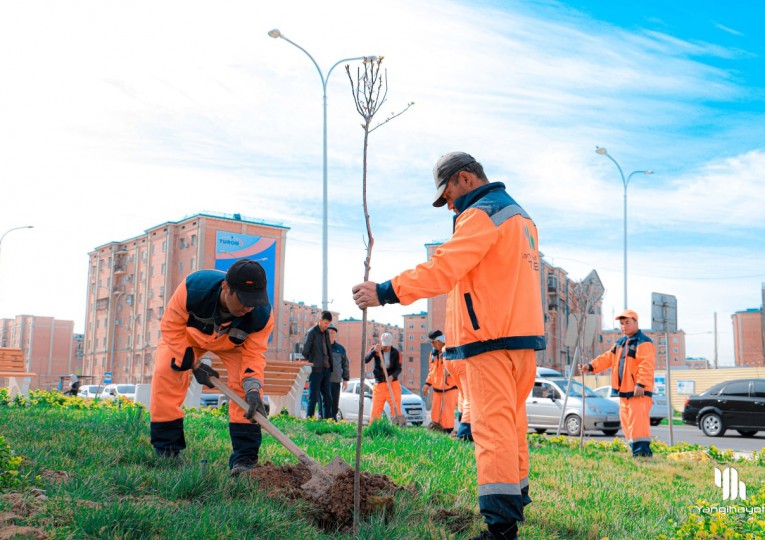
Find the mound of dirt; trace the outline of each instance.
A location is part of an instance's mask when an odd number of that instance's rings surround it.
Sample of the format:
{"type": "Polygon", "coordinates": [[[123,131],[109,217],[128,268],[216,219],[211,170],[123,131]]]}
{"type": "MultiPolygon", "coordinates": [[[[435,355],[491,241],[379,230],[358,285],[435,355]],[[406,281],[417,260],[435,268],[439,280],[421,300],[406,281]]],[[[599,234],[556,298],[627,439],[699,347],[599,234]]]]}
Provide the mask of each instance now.
{"type": "MultiPolygon", "coordinates": [[[[354,500],[354,471],[350,470],[338,476],[333,482],[325,494],[317,499],[313,499],[305,493],[301,486],[311,478],[311,472],[303,465],[290,466],[286,465],[277,466],[270,463],[266,463],[256,467],[249,472],[250,478],[256,481],[259,487],[267,492],[270,497],[306,500],[313,505],[316,524],[323,529],[332,531],[346,529],[352,525],[354,500]]],[[[360,476],[361,516],[379,512],[393,512],[393,493],[401,488],[389,480],[386,476],[362,472],[360,476]]]]}

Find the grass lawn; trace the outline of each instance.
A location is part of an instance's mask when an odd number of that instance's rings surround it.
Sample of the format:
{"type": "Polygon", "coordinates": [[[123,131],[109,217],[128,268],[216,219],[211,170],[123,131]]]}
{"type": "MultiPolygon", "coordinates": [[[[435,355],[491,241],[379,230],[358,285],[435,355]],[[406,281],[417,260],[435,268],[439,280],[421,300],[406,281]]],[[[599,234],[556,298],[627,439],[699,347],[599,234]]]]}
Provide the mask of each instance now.
{"type": "MultiPolygon", "coordinates": [[[[52,538],[265,538],[314,539],[352,537],[349,533],[318,528],[310,504],[298,499],[271,498],[250,479],[229,477],[227,464],[230,451],[227,418],[218,411],[188,411],[185,423],[188,448],[179,462],[156,458],[149,441],[148,415],[133,405],[92,407],[77,398],[46,398],[41,392],[26,406],[0,403],[0,433],[11,450],[24,458],[14,482],[8,482],[0,499],[0,537],[4,527],[36,527],[52,538]]],[[[654,459],[634,460],[620,441],[589,443],[580,451],[577,439],[531,435],[531,503],[520,536],[525,540],[580,539],[709,538],[765,538],[765,521],[760,513],[721,514],[706,510],[708,506],[765,506],[765,461],[758,452],[754,461],[721,464],[716,461],[675,460],[673,455],[693,447],[671,448],[656,442],[654,459]],[[715,485],[715,468],[735,467],[751,501],[722,501],[722,489],[715,485]]],[[[362,471],[384,475],[404,489],[396,495],[393,510],[363,519],[358,539],[463,539],[479,533],[483,524],[477,508],[476,470],[472,445],[423,428],[399,428],[387,425],[364,428],[362,471]]],[[[319,463],[327,463],[336,455],[354,464],[356,424],[308,421],[278,415],[273,422],[319,463]]],[[[264,434],[260,463],[294,464],[298,461],[270,436],[264,434]]],[[[14,464],[4,464],[0,447],[0,473],[14,469],[14,464]]],[[[731,455],[711,450],[719,461],[733,460],[731,455]]]]}

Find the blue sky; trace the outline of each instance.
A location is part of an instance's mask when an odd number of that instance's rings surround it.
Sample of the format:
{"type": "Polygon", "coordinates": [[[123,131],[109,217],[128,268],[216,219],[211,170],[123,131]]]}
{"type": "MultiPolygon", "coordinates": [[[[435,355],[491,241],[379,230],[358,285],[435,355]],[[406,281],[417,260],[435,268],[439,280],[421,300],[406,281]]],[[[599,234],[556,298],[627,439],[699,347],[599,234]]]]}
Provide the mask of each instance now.
{"type": "MultiPolygon", "coordinates": [[[[604,323],[622,308],[623,188],[615,165],[594,150],[605,146],[626,172],[651,168],[654,176],[635,175],[629,188],[629,301],[645,320],[649,317],[651,291],[677,295],[680,327],[687,331],[689,355],[713,357],[713,315],[717,312],[720,364],[733,363],[731,313],[761,305],[761,285],[765,280],[765,42],[760,27],[765,9],[759,2],[506,2],[392,1],[384,3],[284,1],[277,2],[95,1],[62,2],[33,0],[0,5],[0,67],[4,75],[0,120],[0,231],[30,223],[36,228],[8,234],[0,252],[0,317],[29,313],[73,320],[78,331],[84,327],[87,254],[99,245],[139,235],[148,227],[203,211],[236,213],[289,226],[284,298],[321,303],[321,85],[315,68],[301,51],[266,34],[275,27],[312,54],[325,73],[338,58],[383,54],[390,89],[381,119],[415,101],[415,106],[371,135],[369,174],[370,211],[375,239],[372,279],[383,280],[424,260],[425,243],[446,239],[452,230],[449,212],[432,208],[432,164],[443,152],[467,150],[483,163],[491,180],[502,181],[536,221],[545,258],[579,280],[595,268],[606,286],[604,323]]],[[[363,276],[364,228],[361,204],[361,132],[344,70],[339,66],[328,81],[330,301],[344,317],[357,315],[349,290],[363,276]]],[[[401,325],[401,314],[425,309],[418,305],[378,308],[370,316],[401,325]]]]}

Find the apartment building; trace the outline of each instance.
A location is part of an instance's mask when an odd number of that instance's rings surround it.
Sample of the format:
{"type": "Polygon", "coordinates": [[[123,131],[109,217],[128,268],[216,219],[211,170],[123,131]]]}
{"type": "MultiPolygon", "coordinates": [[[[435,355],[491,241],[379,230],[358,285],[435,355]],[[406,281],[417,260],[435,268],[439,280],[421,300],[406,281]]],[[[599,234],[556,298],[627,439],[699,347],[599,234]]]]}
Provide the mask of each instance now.
{"type": "Polygon", "coordinates": [[[402,352],[403,375],[400,380],[402,384],[414,392],[419,393],[428,376],[430,354],[432,347],[428,338],[428,333],[433,329],[430,325],[430,312],[420,312],[420,313],[404,315],[404,342],[402,352]]]}
{"type": "MultiPolygon", "coordinates": [[[[188,273],[201,269],[218,269],[224,271],[236,260],[245,257],[262,263],[268,278],[268,291],[274,311],[275,327],[285,324],[282,320],[283,274],[287,227],[243,218],[239,214],[229,215],[197,214],[177,222],[166,222],[150,228],[139,236],[102,245],[89,254],[89,263],[83,363],[83,373],[102,379],[107,372],[115,382],[146,383],[151,382],[157,343],[160,337],[160,321],[169,298],[188,273]]],[[[282,332],[273,332],[266,357],[273,359],[289,355],[290,345],[282,332]]]]}
{"type": "MultiPolygon", "coordinates": [[[[735,366],[740,367],[756,367],[765,365],[765,358],[763,352],[763,342],[765,338],[765,331],[762,313],[762,309],[751,308],[746,310],[736,312],[731,316],[732,320],[734,339],[734,350],[735,366]]],[[[765,287],[763,300],[765,304],[765,287]]]]}
{"type": "MultiPolygon", "coordinates": [[[[30,389],[53,389],[58,386],[59,378],[73,372],[79,372],[76,353],[77,341],[73,332],[74,321],[58,320],[52,317],[28,315],[19,315],[12,319],[0,319],[0,347],[22,348],[27,370],[38,375],[30,381],[30,389]]],[[[6,378],[0,378],[0,387],[7,386],[10,381],[6,378]]]]}

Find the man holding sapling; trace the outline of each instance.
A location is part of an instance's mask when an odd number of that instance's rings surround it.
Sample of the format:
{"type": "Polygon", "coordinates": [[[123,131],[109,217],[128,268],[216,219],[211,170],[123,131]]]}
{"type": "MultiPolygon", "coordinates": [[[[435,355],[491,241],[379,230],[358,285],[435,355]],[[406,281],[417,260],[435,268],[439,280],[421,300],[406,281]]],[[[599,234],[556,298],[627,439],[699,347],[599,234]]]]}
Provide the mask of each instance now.
{"type": "Polygon", "coordinates": [[[540,258],[536,226],[526,212],[505,190],[504,184],[488,181],[481,164],[465,152],[451,152],[438,159],[433,171],[436,189],[434,207],[446,206],[456,213],[452,237],[440,246],[430,260],[383,283],[367,281],[353,287],[354,300],[361,309],[392,303],[410,304],[416,300],[448,293],[445,332],[450,341],[444,352],[444,359],[466,359],[467,384],[471,397],[471,427],[476,449],[478,476],[479,508],[489,528],[478,539],[515,539],[525,504],[530,503],[528,479],[529,463],[525,401],[533,386],[536,372],[535,351],[545,349],[542,303],[540,292],[540,258]]]}

